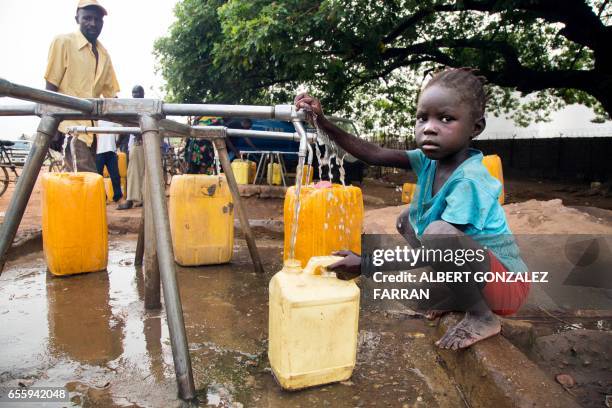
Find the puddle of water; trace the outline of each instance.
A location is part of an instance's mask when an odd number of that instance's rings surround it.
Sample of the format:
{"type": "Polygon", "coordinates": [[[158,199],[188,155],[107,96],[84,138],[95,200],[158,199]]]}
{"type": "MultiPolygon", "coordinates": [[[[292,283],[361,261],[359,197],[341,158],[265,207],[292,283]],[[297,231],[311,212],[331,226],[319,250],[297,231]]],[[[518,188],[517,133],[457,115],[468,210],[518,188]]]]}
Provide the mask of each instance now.
{"type": "MultiPolygon", "coordinates": [[[[88,406],[178,406],[171,349],[164,311],[144,311],[142,271],[132,265],[135,242],[117,236],[110,243],[108,271],[60,278],[47,274],[41,252],[11,262],[0,277],[0,345],[3,351],[0,357],[0,386],[14,386],[20,381],[32,386],[67,386],[74,404],[88,406]]],[[[282,261],[282,240],[267,240],[260,250],[267,272],[264,276],[253,273],[246,245],[238,239],[232,264],[194,268],[177,267],[177,272],[195,381],[201,406],[329,406],[346,407],[361,405],[455,406],[461,403],[453,384],[436,362],[431,329],[415,319],[399,321],[366,311],[361,314],[358,365],[350,381],[296,392],[283,392],[272,377],[267,358],[268,282],[273,273],[280,269],[282,261]],[[423,331],[429,336],[413,338],[406,334],[423,331]]]]}

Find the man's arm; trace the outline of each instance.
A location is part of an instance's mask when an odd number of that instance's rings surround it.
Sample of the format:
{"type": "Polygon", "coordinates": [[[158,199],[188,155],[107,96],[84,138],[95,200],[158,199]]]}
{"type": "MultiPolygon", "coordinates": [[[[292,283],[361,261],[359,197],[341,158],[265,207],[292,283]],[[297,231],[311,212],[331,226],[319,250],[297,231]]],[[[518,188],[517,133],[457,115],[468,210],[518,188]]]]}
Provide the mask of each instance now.
{"type": "MultiPolygon", "coordinates": [[[[110,56],[108,56],[108,63],[109,65],[106,77],[104,79],[104,84],[102,90],[102,95],[106,98],[116,98],[118,93],[119,93],[120,89],[114,68],[110,59],[110,56]]],[[[94,96],[99,98],[99,95],[94,96]]]]}
{"type": "Polygon", "coordinates": [[[308,112],[311,119],[316,120],[321,129],[325,132],[346,151],[361,160],[370,165],[375,165],[411,169],[410,162],[405,151],[393,149],[384,148],[359,138],[347,132],[334,124],[325,117],[320,103],[317,99],[305,94],[301,94],[296,97],[295,104],[298,109],[304,109],[308,112]]]}
{"type": "Polygon", "coordinates": [[[57,92],[66,72],[66,39],[62,37],[56,37],[52,42],[49,49],[47,65],[44,76],[46,83],[45,89],[52,91],[57,92]]]}

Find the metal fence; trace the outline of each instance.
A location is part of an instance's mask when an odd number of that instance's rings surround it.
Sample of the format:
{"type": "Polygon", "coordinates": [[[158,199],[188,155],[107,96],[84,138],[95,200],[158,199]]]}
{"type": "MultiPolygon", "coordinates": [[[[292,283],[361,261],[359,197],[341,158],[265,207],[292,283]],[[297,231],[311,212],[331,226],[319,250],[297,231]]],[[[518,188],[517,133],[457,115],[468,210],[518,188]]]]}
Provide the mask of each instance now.
{"type": "Polygon", "coordinates": [[[485,154],[497,154],[501,157],[505,175],[514,176],[522,176],[581,181],[597,181],[604,182],[610,180],[612,173],[612,137],[571,138],[562,137],[558,138],[505,139],[491,140],[477,140],[473,142],[474,147],[480,150],[485,154]]]}

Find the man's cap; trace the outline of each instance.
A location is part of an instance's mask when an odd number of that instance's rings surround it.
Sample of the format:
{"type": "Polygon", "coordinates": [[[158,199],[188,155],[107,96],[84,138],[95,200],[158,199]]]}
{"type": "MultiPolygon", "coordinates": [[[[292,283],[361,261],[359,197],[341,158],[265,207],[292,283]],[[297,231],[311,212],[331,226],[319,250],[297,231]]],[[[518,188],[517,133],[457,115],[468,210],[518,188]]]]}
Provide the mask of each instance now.
{"type": "Polygon", "coordinates": [[[77,10],[82,8],[89,7],[96,7],[100,9],[103,14],[103,15],[107,15],[107,13],[106,9],[102,6],[101,6],[97,0],[79,0],[78,7],[77,5],[77,10]]]}

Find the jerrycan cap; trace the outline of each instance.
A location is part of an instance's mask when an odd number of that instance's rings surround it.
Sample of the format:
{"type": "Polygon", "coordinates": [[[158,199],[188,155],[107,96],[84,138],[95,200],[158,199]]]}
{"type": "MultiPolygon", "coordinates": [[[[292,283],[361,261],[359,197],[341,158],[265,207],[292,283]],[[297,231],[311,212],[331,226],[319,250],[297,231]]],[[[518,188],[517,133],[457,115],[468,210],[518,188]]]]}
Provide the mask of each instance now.
{"type": "Polygon", "coordinates": [[[325,276],[335,276],[335,274],[327,269],[331,265],[343,259],[343,257],[339,256],[315,256],[311,257],[308,263],[304,269],[304,274],[310,275],[325,276]]]}
{"type": "Polygon", "coordinates": [[[331,188],[333,187],[333,184],[331,182],[327,181],[319,181],[319,182],[314,184],[314,188],[318,189],[331,188]]]}
{"type": "Polygon", "coordinates": [[[302,272],[301,263],[299,260],[295,259],[288,259],[284,261],[283,267],[281,271],[287,273],[289,273],[298,274],[302,272]]]}

